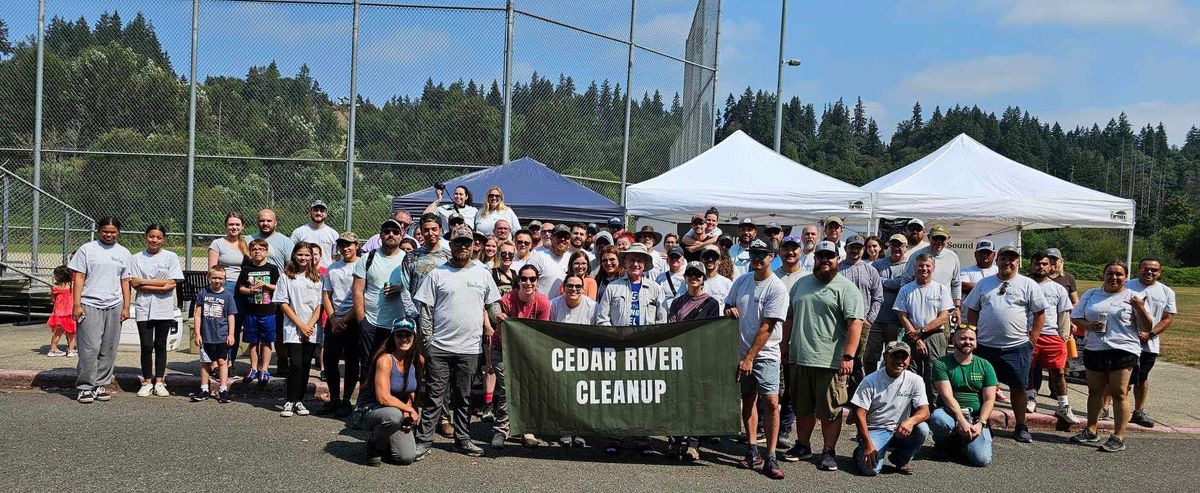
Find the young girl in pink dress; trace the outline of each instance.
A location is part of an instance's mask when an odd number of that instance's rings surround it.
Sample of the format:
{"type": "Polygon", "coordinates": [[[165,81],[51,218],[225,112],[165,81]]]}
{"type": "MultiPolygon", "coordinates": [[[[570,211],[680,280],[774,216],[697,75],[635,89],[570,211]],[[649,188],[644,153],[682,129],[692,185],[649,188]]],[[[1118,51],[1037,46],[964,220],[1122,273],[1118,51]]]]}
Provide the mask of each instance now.
{"type": "Polygon", "coordinates": [[[72,312],[73,306],[71,274],[69,269],[64,265],[54,268],[53,275],[55,285],[51,289],[53,304],[52,314],[47,322],[52,334],[47,356],[51,357],[66,356],[73,357],[77,356],[76,347],[76,323],[72,312]],[[65,333],[68,345],[68,352],[58,350],[58,343],[65,333]]]}

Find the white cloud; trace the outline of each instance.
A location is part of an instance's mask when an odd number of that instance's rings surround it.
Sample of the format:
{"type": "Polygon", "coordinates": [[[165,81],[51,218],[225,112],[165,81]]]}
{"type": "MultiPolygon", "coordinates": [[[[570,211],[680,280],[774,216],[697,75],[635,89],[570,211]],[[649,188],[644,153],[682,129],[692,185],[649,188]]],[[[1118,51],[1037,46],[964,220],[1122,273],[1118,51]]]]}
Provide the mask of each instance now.
{"type": "Polygon", "coordinates": [[[449,50],[450,38],[445,32],[412,26],[394,29],[384,37],[371,40],[363,46],[363,55],[366,59],[380,63],[399,64],[410,64],[426,60],[445,53],[449,50]]]}
{"type": "Polygon", "coordinates": [[[901,81],[899,89],[907,99],[928,98],[932,96],[944,96],[956,98],[977,98],[1005,94],[1029,92],[1043,88],[1059,66],[1051,57],[1036,54],[1023,53],[1007,55],[992,55],[974,59],[945,62],[933,65],[906,77],[901,81]]]}
{"type": "Polygon", "coordinates": [[[1118,116],[1121,112],[1125,112],[1135,131],[1148,124],[1156,126],[1161,121],[1167,131],[1170,145],[1182,145],[1189,129],[1193,126],[1200,126],[1200,100],[1184,101],[1167,101],[1155,100],[1103,107],[1087,107],[1059,112],[1039,112],[1044,122],[1058,121],[1066,131],[1078,126],[1091,127],[1094,123],[1103,128],[1109,120],[1118,116]]]}
{"type": "Polygon", "coordinates": [[[992,7],[1000,12],[999,20],[1001,24],[1016,26],[1058,25],[1091,28],[1100,27],[1130,27],[1143,29],[1150,32],[1181,39],[1194,44],[1200,44],[1200,8],[1173,0],[983,0],[982,5],[992,7]]]}

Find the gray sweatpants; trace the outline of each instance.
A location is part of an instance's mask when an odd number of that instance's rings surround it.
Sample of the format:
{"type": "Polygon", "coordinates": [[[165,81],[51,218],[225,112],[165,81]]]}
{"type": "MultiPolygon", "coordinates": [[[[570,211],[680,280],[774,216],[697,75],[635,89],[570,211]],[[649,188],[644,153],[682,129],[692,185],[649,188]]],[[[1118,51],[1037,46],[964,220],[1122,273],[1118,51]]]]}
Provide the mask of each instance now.
{"type": "Polygon", "coordinates": [[[371,431],[371,440],[376,450],[384,451],[393,461],[406,466],[414,462],[416,454],[414,430],[401,431],[404,418],[403,412],[399,408],[385,406],[370,411],[366,416],[364,422],[365,428],[371,431]]]}
{"type": "Polygon", "coordinates": [[[76,387],[80,390],[89,390],[108,385],[112,382],[116,357],[116,352],[121,333],[121,305],[105,309],[83,305],[84,319],[77,326],[77,345],[78,355],[76,387]]]}

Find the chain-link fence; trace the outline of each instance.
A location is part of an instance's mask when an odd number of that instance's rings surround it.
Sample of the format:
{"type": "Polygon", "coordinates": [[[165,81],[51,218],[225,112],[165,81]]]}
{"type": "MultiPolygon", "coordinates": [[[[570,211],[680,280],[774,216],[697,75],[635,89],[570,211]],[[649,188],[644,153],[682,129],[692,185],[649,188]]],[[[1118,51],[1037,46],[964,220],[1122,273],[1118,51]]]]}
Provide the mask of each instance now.
{"type": "Polygon", "coordinates": [[[619,202],[625,185],[652,177],[712,146],[720,0],[563,2],[556,0],[411,0],[406,2],[338,0],[19,0],[0,4],[0,156],[15,176],[93,217],[116,215],[134,232],[150,222],[167,226],[169,248],[191,246],[194,266],[211,238],[222,235],[225,212],[237,211],[250,218],[263,207],[275,209],[284,232],[306,222],[307,205],[316,198],[328,203],[331,223],[366,233],[391,212],[392,198],[473,171],[527,155],[619,202]]]}
{"type": "MultiPolygon", "coordinates": [[[[33,186],[26,178],[5,168],[0,170],[0,276],[6,279],[12,275],[33,277],[48,282],[52,280],[54,267],[67,264],[70,255],[78,245],[92,239],[96,221],[78,210],[33,186]]],[[[22,158],[12,153],[0,153],[0,165],[9,166],[22,158]]]]}

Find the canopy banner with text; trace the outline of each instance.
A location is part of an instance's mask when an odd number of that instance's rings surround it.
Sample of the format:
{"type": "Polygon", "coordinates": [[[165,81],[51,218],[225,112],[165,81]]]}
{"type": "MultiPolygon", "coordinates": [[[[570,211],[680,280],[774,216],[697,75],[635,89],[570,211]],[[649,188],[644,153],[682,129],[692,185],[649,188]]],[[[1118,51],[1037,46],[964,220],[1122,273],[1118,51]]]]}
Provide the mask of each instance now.
{"type": "Polygon", "coordinates": [[[503,356],[512,434],[638,436],[733,435],[739,432],[738,386],[735,379],[738,362],[739,334],[735,319],[722,318],[649,326],[615,327],[567,324],[524,319],[507,319],[502,326],[503,356]]]}

